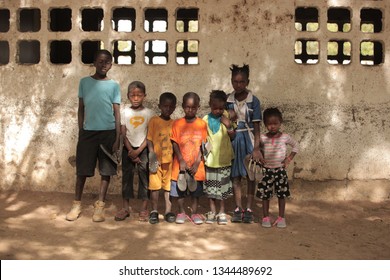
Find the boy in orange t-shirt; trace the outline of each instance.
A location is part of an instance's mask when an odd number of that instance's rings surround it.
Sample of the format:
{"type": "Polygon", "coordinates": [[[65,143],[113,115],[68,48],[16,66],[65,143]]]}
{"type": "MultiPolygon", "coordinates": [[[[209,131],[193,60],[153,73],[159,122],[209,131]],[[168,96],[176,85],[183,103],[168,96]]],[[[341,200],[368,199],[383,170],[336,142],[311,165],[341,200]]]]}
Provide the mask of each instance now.
{"type": "Polygon", "coordinates": [[[165,205],[165,220],[168,222],[175,222],[175,216],[171,211],[170,193],[173,152],[172,144],[170,139],[171,135],[173,120],[170,118],[175,109],[177,100],[175,95],[169,92],[165,92],[160,95],[158,106],[161,112],[160,116],[156,116],[152,117],[148,124],[148,128],[147,141],[149,153],[149,186],[148,188],[151,192],[151,198],[152,210],[149,217],[149,223],[154,224],[159,223],[158,206],[159,193],[161,189],[164,191],[165,205]]]}
{"type": "Polygon", "coordinates": [[[173,144],[174,154],[174,158],[172,172],[171,197],[178,197],[179,212],[176,217],[176,223],[181,224],[185,222],[186,218],[184,207],[184,199],[188,192],[191,194],[191,206],[192,212],[191,219],[193,223],[198,225],[203,223],[201,216],[197,214],[197,210],[199,198],[203,193],[203,182],[205,179],[205,170],[202,158],[201,148],[202,142],[205,142],[207,137],[207,125],[202,119],[197,117],[196,114],[199,108],[200,98],[195,92],[188,92],[183,97],[183,101],[182,106],[185,116],[177,120],[173,123],[171,140],[173,144]]]}

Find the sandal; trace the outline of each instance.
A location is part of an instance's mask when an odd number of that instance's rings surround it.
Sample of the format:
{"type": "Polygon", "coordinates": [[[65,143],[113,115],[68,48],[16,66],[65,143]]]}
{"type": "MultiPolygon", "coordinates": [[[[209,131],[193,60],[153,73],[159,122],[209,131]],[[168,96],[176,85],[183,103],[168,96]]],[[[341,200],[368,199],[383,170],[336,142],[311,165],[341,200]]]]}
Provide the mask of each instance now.
{"type": "Polygon", "coordinates": [[[127,210],[122,208],[122,209],[117,212],[115,216],[115,221],[122,221],[126,219],[126,218],[130,216],[130,212],[127,210]]]}
{"type": "Polygon", "coordinates": [[[139,217],[139,221],[146,222],[148,219],[149,218],[149,214],[147,210],[142,210],[141,212],[140,210],[139,217]]]}
{"type": "Polygon", "coordinates": [[[186,181],[189,191],[191,192],[195,192],[197,188],[197,182],[194,177],[194,176],[187,172],[186,171],[185,176],[186,181]]]}
{"type": "Polygon", "coordinates": [[[165,218],[164,216],[166,222],[170,223],[174,223],[176,219],[176,215],[174,214],[175,213],[169,212],[165,214],[165,218]]]}
{"type": "Polygon", "coordinates": [[[158,162],[156,153],[152,152],[149,152],[148,159],[149,157],[149,169],[150,173],[154,173],[153,174],[157,173],[158,168],[159,166],[159,162],[158,162]]]}
{"type": "Polygon", "coordinates": [[[151,212],[149,216],[149,223],[151,224],[155,224],[159,223],[159,215],[157,211],[155,210],[151,212]]]}
{"type": "Polygon", "coordinates": [[[179,190],[183,192],[186,191],[187,187],[186,176],[185,178],[186,172],[184,171],[180,171],[179,176],[178,174],[177,186],[179,190]]]}
{"type": "Polygon", "coordinates": [[[256,164],[252,159],[252,157],[249,153],[244,159],[244,165],[246,169],[247,173],[248,176],[251,181],[254,181],[255,179],[255,172],[256,164]]]}

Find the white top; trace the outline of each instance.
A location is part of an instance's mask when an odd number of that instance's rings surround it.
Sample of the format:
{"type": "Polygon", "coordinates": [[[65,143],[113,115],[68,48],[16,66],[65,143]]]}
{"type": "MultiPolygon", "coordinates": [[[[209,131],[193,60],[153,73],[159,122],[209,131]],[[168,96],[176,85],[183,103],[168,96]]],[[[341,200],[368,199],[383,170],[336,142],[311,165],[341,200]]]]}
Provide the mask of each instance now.
{"type": "Polygon", "coordinates": [[[156,114],[152,110],[148,108],[144,108],[140,110],[135,110],[129,107],[121,109],[121,125],[126,125],[126,136],[132,147],[139,147],[145,139],[147,135],[147,131],[149,120],[156,114]]]}

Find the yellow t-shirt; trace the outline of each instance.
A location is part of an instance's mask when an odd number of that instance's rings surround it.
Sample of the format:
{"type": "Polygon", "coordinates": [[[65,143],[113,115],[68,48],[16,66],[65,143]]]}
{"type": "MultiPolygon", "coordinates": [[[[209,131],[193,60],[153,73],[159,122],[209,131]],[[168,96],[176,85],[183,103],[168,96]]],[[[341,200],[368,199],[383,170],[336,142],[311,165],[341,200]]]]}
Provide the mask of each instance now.
{"type": "Polygon", "coordinates": [[[148,126],[147,140],[153,142],[155,152],[157,156],[158,161],[162,164],[167,163],[171,163],[173,159],[173,150],[171,140],[170,141],[171,135],[172,125],[174,120],[170,119],[171,120],[165,120],[158,116],[153,116],[150,120],[148,126]]]}
{"type": "Polygon", "coordinates": [[[209,116],[207,114],[203,119],[207,124],[207,140],[211,145],[211,152],[209,152],[205,165],[209,167],[216,168],[231,166],[231,163],[234,156],[233,150],[230,138],[227,132],[227,128],[220,122],[220,128],[214,135],[208,124],[208,120],[209,116]]]}

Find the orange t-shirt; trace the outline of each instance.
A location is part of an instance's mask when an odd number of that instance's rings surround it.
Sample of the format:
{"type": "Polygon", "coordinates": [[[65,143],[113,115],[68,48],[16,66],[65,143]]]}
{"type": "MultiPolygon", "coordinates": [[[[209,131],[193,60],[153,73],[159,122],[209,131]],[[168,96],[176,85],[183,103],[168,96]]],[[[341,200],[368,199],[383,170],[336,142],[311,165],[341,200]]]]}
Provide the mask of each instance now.
{"type": "Polygon", "coordinates": [[[160,164],[168,163],[172,162],[173,155],[173,151],[172,144],[170,139],[171,135],[172,125],[174,120],[170,119],[171,120],[165,120],[158,116],[153,116],[150,120],[148,124],[148,130],[147,139],[152,142],[154,146],[154,150],[157,156],[157,158],[160,164]]]}
{"type": "MultiPolygon", "coordinates": [[[[188,123],[184,117],[175,121],[172,126],[172,131],[171,140],[178,144],[181,153],[188,166],[192,166],[196,159],[199,153],[202,142],[203,140],[205,143],[207,136],[207,125],[201,118],[196,118],[194,122],[188,123]]],[[[203,159],[199,165],[198,169],[195,175],[195,179],[198,181],[205,181],[205,171],[203,159]]],[[[172,172],[172,180],[177,180],[180,168],[178,159],[175,155],[174,158],[172,172]]]]}

